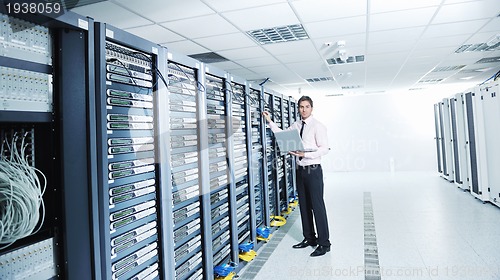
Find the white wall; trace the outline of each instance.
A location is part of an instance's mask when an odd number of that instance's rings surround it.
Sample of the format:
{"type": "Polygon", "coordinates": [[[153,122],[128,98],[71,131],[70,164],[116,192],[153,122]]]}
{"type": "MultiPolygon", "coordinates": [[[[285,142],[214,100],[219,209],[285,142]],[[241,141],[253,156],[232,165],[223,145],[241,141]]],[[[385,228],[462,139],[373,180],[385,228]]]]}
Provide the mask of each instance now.
{"type": "MultiPolygon", "coordinates": [[[[325,171],[437,171],[437,165],[435,139],[434,110],[433,105],[444,98],[467,89],[462,86],[457,89],[452,88],[438,89],[431,91],[422,91],[376,94],[362,94],[347,96],[323,97],[324,94],[302,92],[303,95],[309,95],[314,101],[313,115],[327,126],[331,151],[322,161],[325,171]]],[[[300,97],[295,94],[296,100],[300,97]]]]}

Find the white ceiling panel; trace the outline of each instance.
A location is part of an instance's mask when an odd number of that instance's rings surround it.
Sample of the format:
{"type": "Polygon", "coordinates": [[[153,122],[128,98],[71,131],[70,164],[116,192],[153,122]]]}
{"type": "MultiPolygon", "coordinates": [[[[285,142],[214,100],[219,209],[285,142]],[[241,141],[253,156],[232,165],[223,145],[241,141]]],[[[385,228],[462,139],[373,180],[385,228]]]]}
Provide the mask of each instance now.
{"type": "Polygon", "coordinates": [[[370,44],[376,44],[392,42],[405,41],[416,41],[422,34],[426,27],[415,27],[413,28],[407,28],[391,30],[380,31],[370,32],[368,40],[370,44]]]}
{"type": "Polygon", "coordinates": [[[187,55],[194,54],[209,52],[210,50],[207,49],[201,46],[200,45],[188,40],[187,40],[182,41],[169,43],[166,45],[167,49],[171,49],[176,52],[187,55]]]}
{"type": "Polygon", "coordinates": [[[206,38],[194,39],[194,41],[207,48],[213,51],[227,50],[232,49],[244,48],[251,47],[257,44],[245,34],[239,33],[234,33],[230,34],[215,36],[208,37],[206,38]]]}
{"type": "Polygon", "coordinates": [[[254,58],[265,57],[269,55],[269,53],[265,51],[262,47],[258,46],[260,47],[255,47],[241,48],[229,50],[224,50],[218,51],[218,54],[228,59],[233,60],[240,60],[254,58]]]}
{"type": "Polygon", "coordinates": [[[142,16],[157,23],[181,19],[194,17],[216,13],[203,3],[197,0],[149,0],[145,1],[129,0],[114,0],[115,3],[137,13],[142,16]],[[189,8],[186,9],[187,5],[189,8]]]}
{"type": "Polygon", "coordinates": [[[367,53],[368,56],[372,54],[389,54],[395,52],[409,52],[413,49],[414,45],[414,41],[402,41],[398,42],[395,42],[379,44],[372,44],[368,46],[367,53]]]}
{"type": "Polygon", "coordinates": [[[290,69],[302,77],[308,78],[321,77],[325,77],[332,76],[332,75],[329,70],[326,66],[325,64],[315,61],[309,62],[293,63],[287,64],[288,68],[290,69]]]}
{"type": "Polygon", "coordinates": [[[479,31],[482,32],[495,32],[500,33],[499,27],[500,25],[500,16],[499,18],[498,16],[493,19],[492,19],[479,31]]]}
{"type": "Polygon", "coordinates": [[[462,3],[447,5],[442,6],[433,20],[432,19],[432,24],[443,23],[472,20],[488,18],[495,17],[500,11],[500,1],[496,0],[485,0],[483,1],[479,1],[462,3]]]}
{"type": "Polygon", "coordinates": [[[220,16],[216,14],[202,16],[198,17],[180,20],[169,22],[162,23],[161,25],[180,34],[181,35],[191,39],[218,35],[239,32],[236,28],[230,24],[220,16]]]}
{"type": "Polygon", "coordinates": [[[273,55],[279,55],[290,54],[294,53],[296,54],[302,51],[313,52],[317,51],[316,50],[311,40],[302,40],[298,41],[295,41],[279,43],[273,44],[263,45],[263,48],[273,55]]]}
{"type": "Polygon", "coordinates": [[[453,23],[437,24],[428,26],[427,31],[423,34],[422,38],[434,38],[438,37],[456,35],[465,34],[469,34],[471,35],[479,31],[483,25],[485,25],[488,20],[477,20],[473,21],[459,22],[453,23]]]}
{"type": "Polygon", "coordinates": [[[85,6],[74,8],[72,11],[84,16],[88,16],[92,17],[95,21],[108,23],[116,27],[121,28],[126,28],[152,24],[153,22],[150,21],[113,3],[107,1],[85,6]],[[113,10],[113,13],[108,12],[113,10]]]}
{"type": "Polygon", "coordinates": [[[359,17],[354,17],[317,22],[304,24],[304,27],[308,33],[311,38],[335,37],[352,34],[363,33],[366,31],[366,16],[357,16],[359,17]]]}
{"type": "Polygon", "coordinates": [[[144,38],[153,42],[159,42],[164,43],[177,41],[184,40],[185,38],[174,33],[161,26],[157,25],[147,25],[149,26],[144,26],[126,29],[125,30],[140,37],[144,38]]]}
{"type": "Polygon", "coordinates": [[[369,13],[381,13],[402,10],[407,10],[433,6],[439,6],[443,0],[426,0],[412,1],[390,0],[370,0],[370,9],[369,13]]]}
{"type": "Polygon", "coordinates": [[[248,68],[253,67],[271,65],[280,65],[279,61],[268,55],[269,56],[249,59],[239,60],[234,61],[236,62],[244,67],[248,68]]]}
{"type": "Polygon", "coordinates": [[[326,0],[305,0],[303,1],[295,1],[290,3],[295,10],[299,18],[305,23],[309,22],[322,21],[334,18],[343,18],[355,16],[365,15],[367,11],[367,0],[351,0],[348,5],[343,5],[336,1],[326,0]]]}
{"type": "Polygon", "coordinates": [[[416,50],[417,49],[424,49],[444,47],[452,47],[449,49],[453,52],[469,38],[470,38],[470,34],[466,34],[464,35],[448,36],[444,36],[436,38],[427,38],[419,40],[415,45],[416,50]]]}
{"type": "Polygon", "coordinates": [[[392,29],[414,27],[427,25],[436,11],[438,7],[428,7],[419,9],[399,11],[395,12],[390,12],[378,14],[372,14],[370,17],[369,26],[369,30],[371,31],[388,30],[392,29]]]}
{"type": "Polygon", "coordinates": [[[317,61],[321,59],[321,58],[318,53],[314,52],[306,52],[308,53],[302,52],[296,52],[298,53],[293,53],[275,56],[278,60],[285,64],[292,63],[302,62],[313,61],[317,61]]]}
{"type": "Polygon", "coordinates": [[[246,31],[257,29],[295,24],[299,23],[299,21],[290,7],[288,3],[277,4],[241,10],[221,13],[223,16],[241,30],[246,31]]]}
{"type": "Polygon", "coordinates": [[[223,0],[200,0],[205,3],[209,6],[212,7],[218,11],[221,12],[236,10],[243,10],[245,9],[268,5],[287,2],[287,0],[259,0],[245,1],[223,0]]]}

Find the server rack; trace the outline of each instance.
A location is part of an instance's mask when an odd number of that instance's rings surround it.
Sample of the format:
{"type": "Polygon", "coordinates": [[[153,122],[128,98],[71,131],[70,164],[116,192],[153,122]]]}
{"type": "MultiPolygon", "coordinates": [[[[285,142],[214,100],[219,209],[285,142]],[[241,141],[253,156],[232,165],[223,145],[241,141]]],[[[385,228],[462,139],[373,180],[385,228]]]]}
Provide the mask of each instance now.
{"type": "Polygon", "coordinates": [[[434,109],[435,131],[436,152],[437,160],[437,169],[438,173],[442,173],[443,171],[442,165],[443,161],[442,156],[443,155],[442,151],[442,147],[441,126],[441,114],[440,107],[439,103],[435,103],[437,104],[434,104],[434,109]]]}
{"type": "Polygon", "coordinates": [[[95,23],[96,89],[96,110],[99,218],[100,222],[98,226],[102,279],[121,279],[128,278],[149,279],[161,279],[160,275],[165,276],[160,255],[165,246],[162,237],[162,218],[161,207],[162,197],[160,175],[163,165],[159,165],[159,144],[158,137],[160,116],[155,93],[162,93],[159,81],[158,64],[164,62],[157,45],[103,23],[95,23]]]}
{"type": "Polygon", "coordinates": [[[254,229],[260,227],[264,227],[269,224],[266,213],[266,196],[267,192],[266,187],[267,169],[264,168],[266,159],[265,154],[266,149],[264,145],[265,133],[265,125],[262,116],[263,101],[260,89],[254,87],[250,84],[248,87],[248,100],[250,116],[251,134],[251,154],[250,158],[251,160],[250,173],[251,191],[253,190],[254,195],[252,200],[255,205],[255,210],[251,221],[255,221],[254,229]]]}
{"type": "Polygon", "coordinates": [[[173,221],[166,225],[173,233],[170,244],[166,247],[167,253],[167,267],[171,267],[165,279],[203,279],[205,274],[210,274],[211,270],[203,269],[211,266],[212,256],[203,249],[208,248],[212,241],[210,233],[204,230],[211,223],[206,213],[210,213],[210,202],[207,187],[201,188],[210,184],[208,173],[208,140],[201,140],[208,138],[206,128],[207,122],[202,120],[207,112],[204,103],[204,95],[206,91],[203,85],[203,73],[201,63],[188,57],[169,51],[167,58],[169,92],[168,99],[168,105],[165,109],[168,115],[165,121],[169,123],[166,136],[169,141],[167,158],[170,163],[170,173],[169,180],[163,189],[170,189],[171,207],[173,221]]]}
{"type": "MultiPolygon", "coordinates": [[[[16,150],[23,153],[28,165],[41,171],[36,173],[42,183],[46,183],[45,191],[41,195],[45,208],[43,222],[35,220],[37,232],[21,239],[14,238],[0,245],[0,278],[10,279],[28,275],[34,279],[58,277],[70,279],[97,279],[101,276],[93,269],[100,261],[91,257],[96,248],[92,241],[92,225],[96,220],[93,198],[89,196],[89,186],[94,187],[95,166],[91,159],[96,145],[91,128],[93,124],[93,96],[94,88],[92,83],[93,54],[88,52],[93,44],[93,23],[91,19],[67,12],[55,19],[35,14],[10,16],[1,13],[0,40],[2,46],[0,60],[0,94],[2,101],[0,108],[0,126],[1,158],[6,159],[16,150]]],[[[3,236],[10,233],[4,228],[3,236]]]]}
{"type": "Polygon", "coordinates": [[[454,171],[453,168],[453,154],[451,134],[450,106],[448,98],[444,98],[440,104],[441,135],[442,139],[441,140],[443,164],[443,170],[442,177],[449,181],[453,181],[454,177],[453,176],[454,171]]]}
{"type": "MultiPolygon", "coordinates": [[[[297,198],[296,185],[296,159],[290,155],[288,166],[287,164],[288,172],[288,179],[287,184],[289,199],[289,203],[296,202],[297,198]]],[[[290,125],[297,121],[299,119],[298,110],[298,106],[295,100],[291,97],[289,97],[289,105],[290,103],[289,116],[290,120],[289,121],[290,125]]]]}
{"type": "Polygon", "coordinates": [[[255,205],[252,201],[254,196],[253,188],[251,188],[249,167],[250,149],[251,145],[250,134],[250,124],[248,90],[246,81],[236,76],[230,76],[230,84],[231,102],[232,146],[234,166],[234,184],[236,207],[236,217],[237,239],[238,249],[232,250],[239,253],[239,246],[251,242],[255,241],[255,220],[250,213],[254,213],[255,205]]]}
{"type": "MultiPolygon", "coordinates": [[[[269,219],[272,214],[272,216],[279,215],[279,196],[277,192],[276,157],[275,141],[274,138],[273,133],[268,124],[265,127],[264,146],[266,151],[265,164],[266,164],[265,173],[266,183],[265,188],[266,208],[265,213],[266,219],[269,219]]],[[[279,115],[275,114],[274,99],[273,94],[267,90],[262,90],[264,106],[264,110],[270,113],[271,118],[280,128],[279,115]]],[[[265,225],[270,225],[269,220],[265,225]]]]}
{"type": "Polygon", "coordinates": [[[489,195],[488,201],[500,207],[500,175],[498,172],[500,165],[500,145],[498,145],[500,137],[499,123],[500,117],[500,97],[498,96],[500,93],[500,86],[498,81],[488,83],[480,87],[483,99],[484,118],[485,148],[488,153],[487,156],[487,167],[488,183],[482,191],[488,191],[489,195]]]}
{"type": "Polygon", "coordinates": [[[468,184],[469,176],[467,168],[467,156],[465,130],[465,113],[464,109],[465,97],[463,93],[457,93],[453,99],[452,98],[453,103],[455,124],[454,133],[454,142],[455,160],[454,158],[455,166],[455,184],[462,189],[468,190],[468,184]]]}
{"type": "Polygon", "coordinates": [[[470,175],[469,188],[473,196],[483,201],[487,201],[489,197],[486,186],[488,185],[487,166],[486,150],[485,147],[483,108],[482,109],[481,93],[478,87],[471,89],[465,93],[465,103],[464,105],[466,117],[466,133],[467,153],[468,171],[470,175]]]}
{"type": "Polygon", "coordinates": [[[211,267],[226,264],[232,261],[237,261],[237,246],[236,227],[235,190],[234,185],[235,175],[233,158],[232,141],[233,136],[231,114],[231,101],[232,95],[228,93],[228,74],[212,67],[206,66],[205,70],[206,104],[207,112],[209,152],[210,190],[210,213],[212,244],[212,262],[211,267]]]}

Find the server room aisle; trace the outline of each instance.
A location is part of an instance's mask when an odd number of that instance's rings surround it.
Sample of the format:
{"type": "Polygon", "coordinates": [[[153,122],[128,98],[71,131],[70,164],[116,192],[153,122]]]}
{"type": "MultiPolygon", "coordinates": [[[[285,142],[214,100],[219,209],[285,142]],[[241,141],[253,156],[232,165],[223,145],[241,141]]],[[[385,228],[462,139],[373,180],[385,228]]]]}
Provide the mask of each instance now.
{"type": "Polygon", "coordinates": [[[309,280],[338,279],[469,279],[500,279],[500,209],[490,204],[485,204],[443,179],[433,172],[410,172],[406,173],[333,173],[325,174],[325,199],[329,213],[332,251],[323,256],[313,258],[309,256],[314,248],[292,249],[291,246],[302,240],[300,220],[297,208],[292,214],[287,225],[275,232],[274,238],[282,239],[272,252],[272,244],[260,248],[257,258],[241,270],[239,279],[277,280],[305,279],[309,280]],[[376,276],[377,266],[377,257],[380,277],[376,276]],[[374,233],[371,225],[375,226],[374,233]]]}

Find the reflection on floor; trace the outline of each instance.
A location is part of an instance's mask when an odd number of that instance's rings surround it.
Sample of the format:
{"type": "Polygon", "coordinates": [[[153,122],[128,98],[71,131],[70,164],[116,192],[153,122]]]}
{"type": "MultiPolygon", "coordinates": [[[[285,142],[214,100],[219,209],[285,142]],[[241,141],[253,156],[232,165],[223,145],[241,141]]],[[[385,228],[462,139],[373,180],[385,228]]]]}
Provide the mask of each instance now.
{"type": "MultiPolygon", "coordinates": [[[[282,238],[275,246],[264,262],[257,259],[244,266],[239,273],[239,279],[286,280],[300,279],[315,280],[338,279],[454,279],[482,279],[500,280],[500,208],[487,203],[483,203],[432,172],[380,173],[342,173],[325,173],[325,196],[330,224],[332,251],[324,256],[313,258],[308,255],[315,249],[310,247],[305,249],[292,249],[291,246],[302,240],[300,218],[297,207],[285,228],[279,229],[282,238]],[[380,271],[380,278],[374,276],[378,274],[365,265],[364,193],[370,193],[376,232],[376,238],[380,271]]],[[[266,244],[256,253],[266,255],[266,244]]]]}

